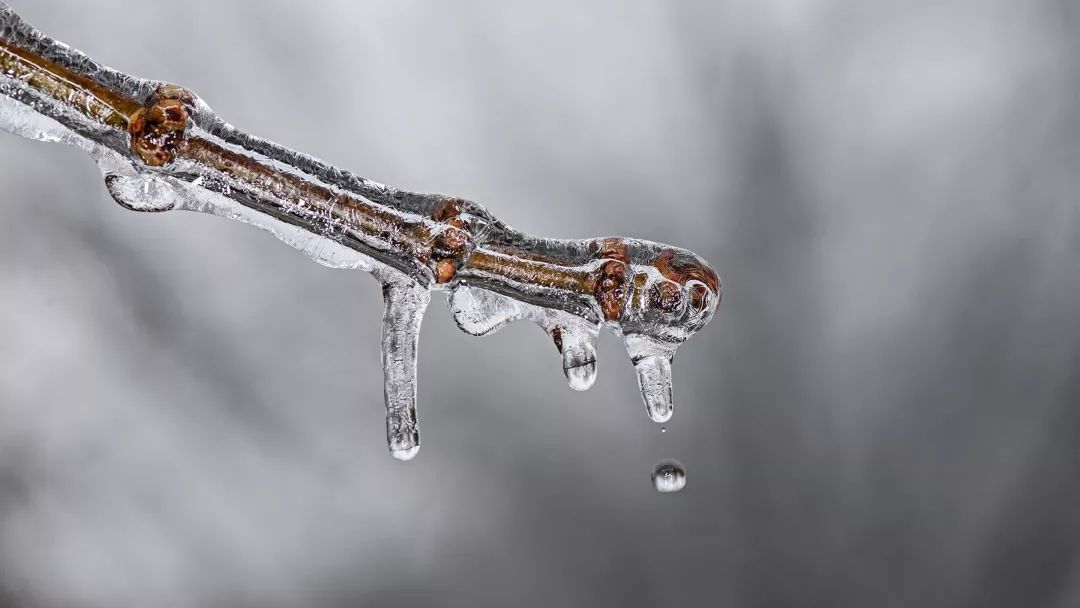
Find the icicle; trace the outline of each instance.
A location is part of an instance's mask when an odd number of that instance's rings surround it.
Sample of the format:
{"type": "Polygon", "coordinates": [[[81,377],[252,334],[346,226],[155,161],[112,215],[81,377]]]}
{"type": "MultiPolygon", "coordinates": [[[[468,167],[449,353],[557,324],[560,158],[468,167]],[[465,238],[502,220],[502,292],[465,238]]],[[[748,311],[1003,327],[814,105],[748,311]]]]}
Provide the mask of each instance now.
{"type": "Polygon", "coordinates": [[[628,352],[637,372],[640,390],[649,416],[654,422],[663,423],[669,420],[673,412],[672,383],[672,373],[671,368],[676,346],[640,334],[630,334],[625,337],[625,342],[628,352]]]}
{"type": "Polygon", "coordinates": [[[392,455],[399,460],[411,460],[419,450],[416,404],[416,372],[417,350],[421,321],[430,299],[430,291],[410,281],[383,284],[384,309],[382,343],[382,358],[384,370],[384,387],[388,446],[392,455]]]}

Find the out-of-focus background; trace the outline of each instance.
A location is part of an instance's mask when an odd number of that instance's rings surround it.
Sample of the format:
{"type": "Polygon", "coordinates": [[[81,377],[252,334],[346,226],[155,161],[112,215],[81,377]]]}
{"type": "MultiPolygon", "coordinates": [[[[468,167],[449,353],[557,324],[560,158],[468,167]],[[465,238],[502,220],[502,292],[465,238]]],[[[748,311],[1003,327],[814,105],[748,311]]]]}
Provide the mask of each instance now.
{"type": "Polygon", "coordinates": [[[235,1],[10,0],[30,23],[119,70],[188,85],[237,126],[399,187],[472,197],[518,228],[547,237],[638,236],[684,246],[714,262],[726,292],[717,317],[676,359],[676,414],[664,435],[644,414],[631,365],[613,335],[601,339],[599,381],[582,395],[566,388],[555,349],[536,327],[521,324],[481,340],[458,332],[438,297],[424,322],[420,366],[421,453],[413,463],[397,463],[386,454],[378,342],[382,301],[368,275],[322,268],[263,232],[204,215],[127,213],[108,198],[94,163],[74,149],[0,136],[0,605],[21,607],[670,606],[1034,606],[1080,606],[1080,83],[1079,6],[1068,0],[809,0],[457,2],[382,0],[235,1]],[[648,478],[654,462],[670,456],[686,463],[689,483],[679,495],[657,495],[648,478]]]}

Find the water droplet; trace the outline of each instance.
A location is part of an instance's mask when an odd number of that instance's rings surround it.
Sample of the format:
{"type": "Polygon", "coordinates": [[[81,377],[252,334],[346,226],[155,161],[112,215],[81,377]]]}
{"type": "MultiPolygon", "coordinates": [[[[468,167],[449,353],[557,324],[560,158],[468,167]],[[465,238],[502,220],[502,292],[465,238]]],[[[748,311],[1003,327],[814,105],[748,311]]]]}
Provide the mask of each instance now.
{"type": "Polygon", "coordinates": [[[671,493],[680,491],[686,486],[686,476],[685,469],[681,463],[675,460],[661,460],[654,468],[652,475],[652,480],[655,488],[658,492],[665,493],[671,493]]]}
{"type": "Polygon", "coordinates": [[[662,427],[660,429],[661,433],[666,433],[667,429],[666,430],[666,426],[660,426],[662,427]]]}

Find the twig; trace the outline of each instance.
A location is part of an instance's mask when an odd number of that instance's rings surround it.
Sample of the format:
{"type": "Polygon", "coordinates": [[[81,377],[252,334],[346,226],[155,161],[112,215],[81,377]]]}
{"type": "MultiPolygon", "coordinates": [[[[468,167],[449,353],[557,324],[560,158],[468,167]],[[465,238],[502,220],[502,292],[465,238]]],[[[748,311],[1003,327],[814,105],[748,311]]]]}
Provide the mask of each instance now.
{"type": "Polygon", "coordinates": [[[328,266],[367,269],[383,283],[385,301],[383,349],[388,441],[395,457],[410,459],[419,447],[415,406],[415,361],[419,327],[432,288],[450,291],[450,306],[460,328],[482,336],[515,319],[533,319],[551,335],[562,355],[564,370],[573,389],[585,390],[595,379],[595,337],[601,324],[624,336],[650,416],[661,423],[671,416],[671,362],[677,347],[710,320],[721,297],[720,281],[707,262],[686,250],[647,241],[615,237],[584,240],[559,240],[534,237],[509,228],[478,204],[458,198],[401,191],[348,173],[315,159],[242,132],[223,122],[200,98],[180,86],[139,79],[98,65],[86,56],[37,32],[0,2],[0,127],[28,138],[69,143],[88,151],[102,168],[108,191],[121,206],[138,211],[194,210],[226,216],[264,228],[328,266]]]}

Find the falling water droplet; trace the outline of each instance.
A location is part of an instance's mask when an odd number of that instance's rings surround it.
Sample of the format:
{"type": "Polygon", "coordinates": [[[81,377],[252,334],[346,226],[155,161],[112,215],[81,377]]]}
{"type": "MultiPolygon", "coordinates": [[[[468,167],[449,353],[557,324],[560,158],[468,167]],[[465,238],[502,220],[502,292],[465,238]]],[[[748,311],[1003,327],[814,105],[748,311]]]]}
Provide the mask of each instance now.
{"type": "Polygon", "coordinates": [[[654,468],[652,475],[652,480],[655,488],[658,492],[665,493],[671,493],[680,491],[686,486],[686,476],[685,469],[681,463],[675,460],[661,460],[654,468]]]}
{"type": "Polygon", "coordinates": [[[666,433],[667,429],[666,430],[666,426],[661,426],[660,429],[661,433],[666,433]]]}

